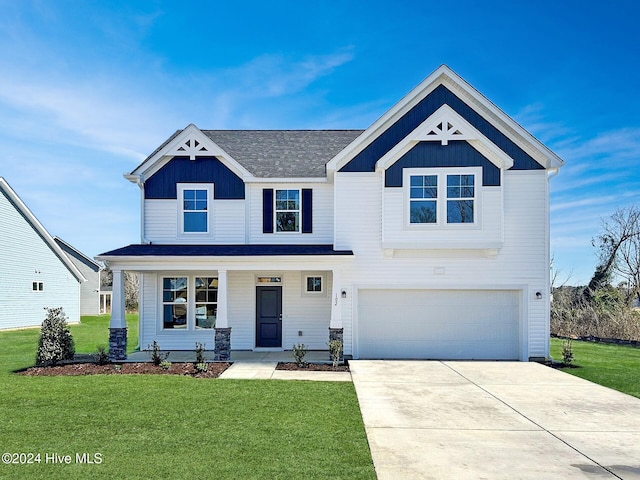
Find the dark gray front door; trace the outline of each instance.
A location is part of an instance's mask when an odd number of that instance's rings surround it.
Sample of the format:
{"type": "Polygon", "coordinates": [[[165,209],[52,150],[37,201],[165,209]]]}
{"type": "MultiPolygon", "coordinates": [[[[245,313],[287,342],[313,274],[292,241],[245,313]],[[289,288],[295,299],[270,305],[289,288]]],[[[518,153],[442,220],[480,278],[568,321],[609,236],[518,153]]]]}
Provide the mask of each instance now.
{"type": "Polygon", "coordinates": [[[282,347],[282,286],[258,286],[256,289],[256,347],[282,347]]]}

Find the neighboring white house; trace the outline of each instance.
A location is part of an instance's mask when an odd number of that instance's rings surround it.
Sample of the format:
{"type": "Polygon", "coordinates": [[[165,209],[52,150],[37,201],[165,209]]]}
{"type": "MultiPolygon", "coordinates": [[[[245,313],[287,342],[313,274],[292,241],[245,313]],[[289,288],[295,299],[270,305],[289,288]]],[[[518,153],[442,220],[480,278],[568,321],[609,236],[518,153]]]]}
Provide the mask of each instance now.
{"type": "Polygon", "coordinates": [[[40,325],[46,316],[45,307],[53,308],[62,307],[70,322],[75,323],[80,322],[80,288],[85,278],[5,180],[0,176],[0,329],[35,326],[40,325]]]}
{"type": "Polygon", "coordinates": [[[80,315],[97,315],[101,313],[100,292],[100,275],[101,265],[58,237],[54,237],[55,241],[86,279],[81,285],[80,315]]]}
{"type": "Polygon", "coordinates": [[[215,336],[216,358],[227,359],[230,350],[288,349],[300,342],[312,349],[326,350],[329,338],[342,338],[345,354],[358,358],[502,359],[526,360],[549,357],[549,180],[564,162],[445,65],[440,67],[366,130],[235,131],[201,130],[192,124],[174,134],[126,177],[142,189],[141,243],[104,253],[98,259],[107,261],[114,274],[111,328],[112,358],[124,358],[125,325],[122,272],[133,271],[141,274],[139,343],[144,346],[156,340],[163,349],[193,349],[196,341],[212,345],[215,336]]]}

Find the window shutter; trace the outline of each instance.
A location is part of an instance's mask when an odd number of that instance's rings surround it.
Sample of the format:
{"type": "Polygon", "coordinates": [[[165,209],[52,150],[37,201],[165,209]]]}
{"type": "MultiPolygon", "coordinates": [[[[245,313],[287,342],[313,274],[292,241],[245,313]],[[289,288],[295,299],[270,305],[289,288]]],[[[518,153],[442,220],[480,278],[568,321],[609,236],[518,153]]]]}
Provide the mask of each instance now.
{"type": "Polygon", "coordinates": [[[312,209],[312,189],[302,189],[302,233],[312,233],[312,209]]]}
{"type": "Polygon", "coordinates": [[[274,193],[273,189],[263,189],[263,233],[273,233],[273,206],[274,208],[273,197],[274,193]]]}

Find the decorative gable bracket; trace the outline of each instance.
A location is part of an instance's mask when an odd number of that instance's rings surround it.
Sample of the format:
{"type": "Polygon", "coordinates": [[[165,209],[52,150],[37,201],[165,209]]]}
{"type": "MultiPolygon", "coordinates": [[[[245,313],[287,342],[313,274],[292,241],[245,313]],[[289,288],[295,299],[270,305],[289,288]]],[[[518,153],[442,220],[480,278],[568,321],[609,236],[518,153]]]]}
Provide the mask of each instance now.
{"type": "Polygon", "coordinates": [[[510,169],[513,165],[513,160],[454,110],[449,106],[444,104],[389,151],[376,163],[376,170],[383,170],[389,167],[421,141],[439,141],[443,145],[448,145],[448,141],[465,140],[474,148],[500,169],[510,169]]]}
{"type": "Polygon", "coordinates": [[[171,150],[165,153],[166,155],[181,156],[188,155],[190,160],[195,160],[197,155],[216,155],[207,146],[199,141],[193,133],[189,137],[180,144],[175,145],[171,150]]]}

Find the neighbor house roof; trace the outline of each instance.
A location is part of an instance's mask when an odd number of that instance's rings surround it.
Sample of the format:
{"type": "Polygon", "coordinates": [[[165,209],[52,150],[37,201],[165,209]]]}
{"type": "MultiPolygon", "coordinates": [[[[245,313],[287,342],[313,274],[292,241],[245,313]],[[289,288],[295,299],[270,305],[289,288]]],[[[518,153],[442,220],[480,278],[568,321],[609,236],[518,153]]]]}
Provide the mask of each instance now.
{"type": "Polygon", "coordinates": [[[46,244],[60,260],[75,278],[81,283],[87,280],[71,260],[54,239],[47,231],[44,227],[3,177],[0,177],[0,193],[4,194],[9,201],[16,209],[46,244]]]}
{"type": "Polygon", "coordinates": [[[66,242],[60,238],[54,235],[53,239],[61,248],[66,254],[71,256],[75,258],[84,264],[88,267],[95,272],[101,271],[102,266],[98,263],[66,242]]]}

